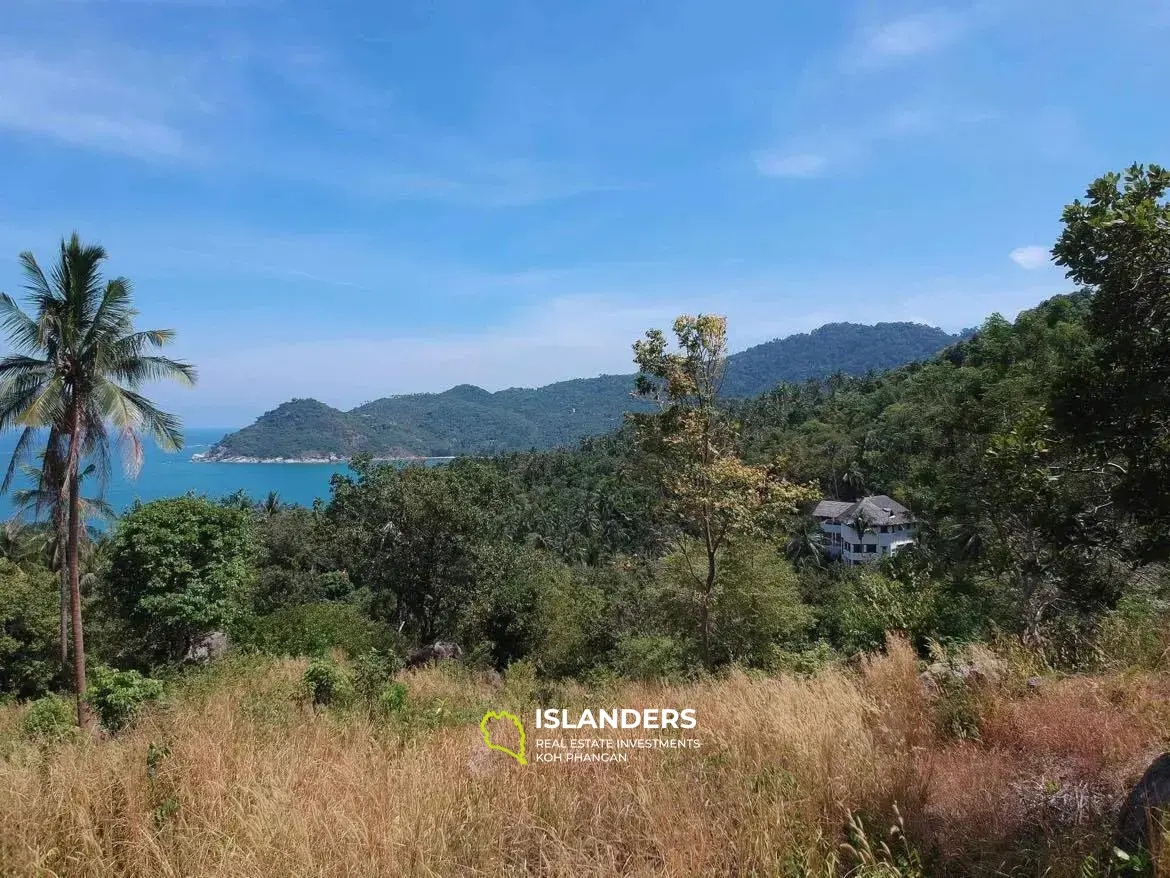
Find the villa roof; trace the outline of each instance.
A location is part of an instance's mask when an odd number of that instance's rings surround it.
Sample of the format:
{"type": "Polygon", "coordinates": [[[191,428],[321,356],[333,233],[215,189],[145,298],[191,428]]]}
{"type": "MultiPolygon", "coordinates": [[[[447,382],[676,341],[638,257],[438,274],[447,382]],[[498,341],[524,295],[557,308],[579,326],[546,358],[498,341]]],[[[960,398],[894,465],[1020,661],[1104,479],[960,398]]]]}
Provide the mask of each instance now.
{"type": "Polygon", "coordinates": [[[910,523],[916,520],[911,512],[904,506],[886,495],[875,495],[863,498],[853,503],[830,500],[822,500],[813,511],[813,516],[832,519],[837,522],[852,523],[860,519],[869,525],[893,525],[910,523]]]}
{"type": "Polygon", "coordinates": [[[812,513],[814,517],[835,518],[854,504],[849,502],[830,500],[825,499],[820,501],[812,513]]]}

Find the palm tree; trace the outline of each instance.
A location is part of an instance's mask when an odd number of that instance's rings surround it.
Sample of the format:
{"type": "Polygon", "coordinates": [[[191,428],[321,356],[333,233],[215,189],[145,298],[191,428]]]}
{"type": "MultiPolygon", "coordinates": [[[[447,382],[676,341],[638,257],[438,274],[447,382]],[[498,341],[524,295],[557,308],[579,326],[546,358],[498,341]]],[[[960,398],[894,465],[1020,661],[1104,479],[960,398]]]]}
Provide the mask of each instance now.
{"type": "MultiPolygon", "coordinates": [[[[60,586],[60,614],[59,629],[60,651],[63,672],[68,663],[69,580],[64,556],[67,539],[62,523],[67,520],[67,504],[43,465],[39,468],[27,465],[22,467],[28,487],[13,491],[15,510],[9,524],[19,523],[30,514],[36,519],[47,510],[53,527],[45,534],[42,549],[51,570],[57,573],[60,586]]],[[[88,523],[93,517],[111,521],[117,517],[112,507],[101,498],[84,498],[80,500],[82,520],[88,523]]],[[[96,465],[90,462],[80,475],[81,481],[96,472],[96,465]]],[[[82,537],[89,537],[89,527],[82,531],[82,537]]]]}
{"type": "Polygon", "coordinates": [[[174,337],[171,330],[135,331],[130,281],[121,277],[103,283],[100,268],[107,255],[100,245],[83,245],[75,232],[69,240],[61,242],[59,259],[47,276],[30,251],[20,254],[32,315],[24,312],[8,294],[0,294],[0,322],[15,353],[0,360],[0,429],[15,427],[22,429],[3,487],[43,430],[49,430],[44,456],[44,470],[59,495],[67,499],[63,516],[72,623],[74,679],[79,724],[85,724],[85,650],[81,615],[79,546],[83,522],[79,485],[84,459],[92,460],[101,479],[108,472],[111,429],[124,451],[127,472],[135,475],[142,462],[142,434],[149,434],[163,449],[174,450],[183,444],[179,421],[137,392],[142,383],[168,378],[194,384],[196,371],[190,365],[146,352],[165,346],[174,337]]]}
{"type": "Polygon", "coordinates": [[[268,493],[264,500],[260,505],[260,509],[266,517],[271,518],[280,512],[283,506],[277,491],[271,490],[268,493]]]}
{"type": "Polygon", "coordinates": [[[818,521],[810,516],[803,516],[794,522],[785,545],[785,554],[794,567],[801,569],[812,567],[817,568],[822,567],[828,556],[828,551],[825,540],[825,535],[818,521]]]}
{"type": "Polygon", "coordinates": [[[14,517],[0,526],[0,556],[18,566],[23,567],[29,564],[38,564],[43,556],[47,543],[44,532],[40,529],[29,526],[14,517]]]}

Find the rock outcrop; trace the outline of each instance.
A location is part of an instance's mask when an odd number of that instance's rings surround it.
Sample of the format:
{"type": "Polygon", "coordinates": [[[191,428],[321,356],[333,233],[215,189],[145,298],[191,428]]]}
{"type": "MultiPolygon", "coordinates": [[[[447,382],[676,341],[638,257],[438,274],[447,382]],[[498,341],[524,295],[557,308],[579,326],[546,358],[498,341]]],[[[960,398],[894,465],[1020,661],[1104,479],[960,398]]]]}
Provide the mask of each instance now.
{"type": "Polygon", "coordinates": [[[1120,812],[1114,842],[1115,847],[1132,854],[1144,850],[1154,852],[1151,845],[1157,845],[1161,839],[1162,833],[1158,827],[1170,827],[1170,752],[1158,757],[1149,767],[1128,796],[1120,812]]]}
{"type": "Polygon", "coordinates": [[[449,642],[438,641],[422,647],[411,654],[407,662],[407,668],[415,668],[436,661],[461,658],[463,654],[461,647],[457,644],[449,642]]]}
{"type": "Polygon", "coordinates": [[[226,654],[230,648],[230,636],[223,632],[210,632],[193,640],[184,657],[184,661],[202,664],[219,658],[226,654]]]}

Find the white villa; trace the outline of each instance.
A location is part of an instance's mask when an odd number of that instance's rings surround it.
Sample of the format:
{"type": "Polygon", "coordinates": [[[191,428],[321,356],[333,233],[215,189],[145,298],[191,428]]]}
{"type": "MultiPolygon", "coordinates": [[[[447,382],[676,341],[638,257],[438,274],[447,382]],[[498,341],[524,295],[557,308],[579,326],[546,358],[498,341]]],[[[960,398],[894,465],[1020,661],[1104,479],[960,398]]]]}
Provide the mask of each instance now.
{"type": "Polygon", "coordinates": [[[825,544],[830,558],[839,559],[850,565],[877,561],[881,557],[895,553],[905,546],[914,544],[917,521],[907,508],[885,495],[875,495],[853,502],[847,502],[824,499],[812,511],[826,537],[825,544]]]}

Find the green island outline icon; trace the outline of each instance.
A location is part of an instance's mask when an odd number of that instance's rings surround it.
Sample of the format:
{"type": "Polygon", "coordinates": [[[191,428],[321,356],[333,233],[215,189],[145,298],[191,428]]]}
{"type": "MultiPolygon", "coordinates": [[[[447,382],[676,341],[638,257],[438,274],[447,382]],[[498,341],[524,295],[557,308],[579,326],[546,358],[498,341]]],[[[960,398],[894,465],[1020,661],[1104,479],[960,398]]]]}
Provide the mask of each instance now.
{"type": "Polygon", "coordinates": [[[481,720],[480,727],[484,742],[490,750],[494,750],[502,752],[517,760],[522,765],[527,765],[528,763],[525,757],[525,731],[521,720],[516,716],[510,713],[502,711],[488,711],[481,720]],[[490,719],[505,719],[510,720],[519,732],[519,754],[503,746],[492,743],[487,724],[490,719]]]}

